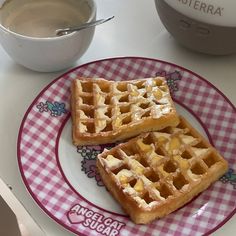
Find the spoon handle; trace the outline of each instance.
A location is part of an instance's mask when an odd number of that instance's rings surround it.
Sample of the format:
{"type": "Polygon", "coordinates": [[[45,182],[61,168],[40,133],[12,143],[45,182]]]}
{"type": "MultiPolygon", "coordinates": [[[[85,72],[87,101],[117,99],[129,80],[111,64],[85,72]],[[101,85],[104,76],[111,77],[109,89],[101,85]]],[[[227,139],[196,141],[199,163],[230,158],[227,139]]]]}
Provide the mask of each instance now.
{"type": "Polygon", "coordinates": [[[63,35],[76,31],[79,31],[87,28],[96,26],[104,23],[114,18],[114,16],[104,19],[102,19],[91,22],[85,23],[81,25],[78,27],[71,27],[63,29],[60,29],[56,30],[56,34],[60,36],[63,35]]]}

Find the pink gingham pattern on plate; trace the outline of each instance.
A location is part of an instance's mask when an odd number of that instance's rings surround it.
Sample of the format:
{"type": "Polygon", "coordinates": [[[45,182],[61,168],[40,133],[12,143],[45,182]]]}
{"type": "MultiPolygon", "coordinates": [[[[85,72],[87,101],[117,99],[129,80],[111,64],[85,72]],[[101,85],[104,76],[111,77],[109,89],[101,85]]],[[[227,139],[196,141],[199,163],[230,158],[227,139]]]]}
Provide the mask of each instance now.
{"type": "Polygon", "coordinates": [[[231,185],[217,182],[193,201],[172,214],[147,226],[133,224],[128,218],[110,213],[92,204],[79,196],[65,180],[56,160],[57,149],[61,131],[69,115],[70,82],[77,76],[92,77],[103,77],[107,79],[123,80],[135,78],[150,77],[161,74],[169,77],[169,86],[173,88],[173,99],[193,114],[203,126],[213,144],[229,162],[231,168],[235,169],[235,161],[233,157],[236,152],[236,112],[234,107],[222,93],[201,77],[181,67],[162,61],[144,58],[114,58],[90,63],[79,67],[61,76],[46,87],[33,102],[26,113],[21,126],[18,139],[18,157],[19,167],[25,184],[34,199],[47,214],[70,231],[80,235],[112,235],[107,231],[97,231],[81,223],[85,218],[76,216],[71,210],[74,206],[79,205],[90,210],[98,216],[102,215],[104,219],[114,219],[122,225],[114,231],[117,235],[155,235],[159,234],[170,235],[199,235],[208,234],[219,227],[235,213],[236,205],[235,201],[236,191],[231,185]],[[59,116],[53,116],[48,112],[39,112],[37,105],[47,101],[63,103],[68,112],[59,116]],[[180,79],[174,76],[180,74],[180,79]]]}

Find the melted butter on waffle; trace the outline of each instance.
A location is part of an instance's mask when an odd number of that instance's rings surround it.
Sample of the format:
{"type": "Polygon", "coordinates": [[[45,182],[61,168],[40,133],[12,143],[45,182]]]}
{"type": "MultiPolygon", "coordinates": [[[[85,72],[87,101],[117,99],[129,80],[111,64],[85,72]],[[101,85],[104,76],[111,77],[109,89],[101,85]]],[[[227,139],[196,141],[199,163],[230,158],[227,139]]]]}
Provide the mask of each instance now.
{"type": "Polygon", "coordinates": [[[105,160],[106,164],[108,168],[115,168],[119,166],[122,162],[122,161],[118,159],[111,155],[108,155],[106,159],[105,160]]]}

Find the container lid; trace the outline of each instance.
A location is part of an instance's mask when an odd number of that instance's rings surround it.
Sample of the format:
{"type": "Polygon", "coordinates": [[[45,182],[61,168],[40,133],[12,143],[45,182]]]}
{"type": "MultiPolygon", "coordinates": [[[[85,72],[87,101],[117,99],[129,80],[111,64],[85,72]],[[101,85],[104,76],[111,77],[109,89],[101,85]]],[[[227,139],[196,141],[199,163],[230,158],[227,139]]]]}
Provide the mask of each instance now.
{"type": "Polygon", "coordinates": [[[221,26],[236,27],[236,16],[235,12],[236,6],[236,1],[234,0],[163,0],[176,10],[185,15],[196,20],[204,22],[210,24],[218,25],[221,26]]]}

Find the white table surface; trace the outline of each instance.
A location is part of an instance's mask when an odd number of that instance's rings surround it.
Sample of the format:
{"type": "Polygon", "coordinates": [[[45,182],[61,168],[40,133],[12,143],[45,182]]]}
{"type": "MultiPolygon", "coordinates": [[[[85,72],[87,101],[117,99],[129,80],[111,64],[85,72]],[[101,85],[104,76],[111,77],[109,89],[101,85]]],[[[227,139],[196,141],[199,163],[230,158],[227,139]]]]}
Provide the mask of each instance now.
{"type": "MultiPolygon", "coordinates": [[[[179,46],[164,28],[160,21],[156,12],[155,5],[153,0],[96,0],[98,9],[98,18],[115,15],[115,19],[108,23],[97,27],[93,41],[90,47],[83,57],[77,63],[77,65],[100,59],[122,56],[138,56],[155,58],[171,62],[180,65],[193,71],[207,79],[218,88],[230,99],[233,104],[236,104],[236,55],[220,57],[208,56],[191,52],[179,46]]],[[[27,191],[22,181],[18,168],[16,150],[17,136],[21,121],[25,112],[33,100],[44,87],[58,76],[65,72],[49,73],[37,73],[24,68],[14,63],[0,46],[0,106],[1,110],[0,123],[0,143],[1,147],[0,166],[0,177],[8,184],[12,186],[14,194],[44,231],[51,236],[66,236],[71,234],[48,217],[37,205],[27,191]]],[[[214,235],[233,235],[236,231],[236,215],[222,227],[215,232],[214,235]]]]}

